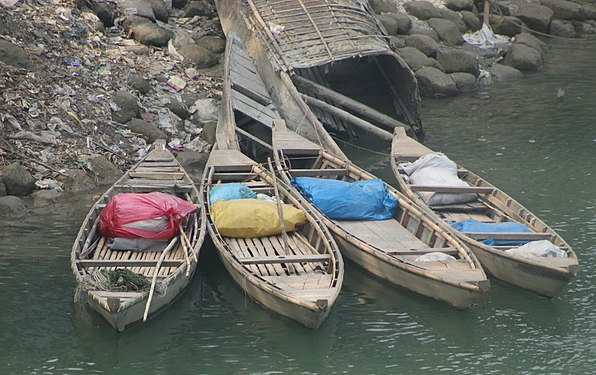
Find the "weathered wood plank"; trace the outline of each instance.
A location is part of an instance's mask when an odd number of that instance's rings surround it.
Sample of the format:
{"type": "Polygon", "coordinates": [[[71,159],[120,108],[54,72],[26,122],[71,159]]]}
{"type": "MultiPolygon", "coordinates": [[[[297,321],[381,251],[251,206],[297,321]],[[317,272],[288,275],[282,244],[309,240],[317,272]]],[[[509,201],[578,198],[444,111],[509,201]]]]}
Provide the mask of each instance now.
{"type": "MultiPolygon", "coordinates": [[[[119,259],[111,260],[112,259],[104,260],[84,259],[82,260],[77,260],[76,262],[83,267],[147,267],[151,267],[156,266],[157,260],[142,259],[142,260],[123,259],[119,259]]],[[[165,260],[162,262],[162,266],[172,267],[176,267],[180,266],[184,262],[181,260],[165,260]]]]}
{"type": "Polygon", "coordinates": [[[488,187],[477,187],[473,186],[463,187],[437,186],[411,185],[410,188],[414,191],[436,192],[441,193],[468,193],[485,194],[489,194],[491,193],[496,189],[488,187]]]}
{"type": "Polygon", "coordinates": [[[535,240],[550,239],[553,235],[549,233],[539,233],[517,232],[461,232],[465,235],[475,239],[486,239],[491,238],[495,240],[511,240],[530,241],[535,240]]]}

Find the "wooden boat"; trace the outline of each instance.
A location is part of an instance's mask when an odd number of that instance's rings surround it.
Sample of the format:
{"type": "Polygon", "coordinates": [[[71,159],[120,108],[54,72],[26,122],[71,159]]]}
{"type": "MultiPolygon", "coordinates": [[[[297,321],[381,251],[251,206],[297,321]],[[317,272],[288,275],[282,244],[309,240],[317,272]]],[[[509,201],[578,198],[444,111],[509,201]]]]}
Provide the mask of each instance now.
{"type": "Polygon", "coordinates": [[[163,309],[178,296],[189,285],[196,268],[200,250],[205,234],[205,222],[204,211],[199,203],[199,193],[192,180],[175,158],[166,148],[164,140],[157,140],[148,154],[128,171],[105,192],[92,207],[81,226],[71,252],[71,266],[78,285],[78,292],[116,331],[121,332],[131,324],[146,319],[163,309]],[[110,198],[120,193],[136,193],[163,192],[181,198],[198,206],[198,210],[188,215],[181,224],[179,232],[156,251],[111,250],[110,239],[102,235],[98,227],[99,217],[110,198]],[[128,270],[135,274],[140,274],[143,280],[151,283],[149,290],[110,290],[105,281],[98,283],[98,277],[105,279],[105,273],[118,270],[128,270]],[[156,285],[161,293],[155,292],[156,285]]]}
{"type": "Polygon", "coordinates": [[[318,328],[327,317],[341,289],[344,269],[342,257],[327,228],[322,225],[314,209],[282,181],[278,179],[265,168],[241,152],[235,134],[234,112],[245,106],[240,97],[233,95],[230,80],[230,67],[243,63],[230,58],[233,53],[234,41],[229,38],[226,50],[223,97],[220,116],[217,127],[216,148],[212,151],[204,172],[201,195],[203,206],[209,220],[208,229],[223,264],[236,283],[255,301],[281,315],[294,320],[312,329],[318,328]],[[277,201],[293,205],[306,213],[306,223],[295,231],[268,236],[249,238],[236,238],[223,236],[214,223],[209,202],[209,191],[220,182],[239,182],[256,192],[276,197],[277,201]]]}
{"type": "MultiPolygon", "coordinates": [[[[459,308],[467,307],[489,287],[486,275],[474,256],[451,231],[449,227],[440,221],[431,219],[395,189],[389,187],[390,191],[397,197],[402,208],[393,220],[369,222],[339,222],[323,217],[323,221],[330,230],[345,255],[355,261],[367,270],[393,283],[421,294],[444,301],[459,308]],[[456,261],[448,263],[415,261],[417,257],[432,252],[441,252],[455,256],[456,261]]],[[[283,180],[288,183],[290,177],[300,174],[344,179],[351,181],[375,177],[349,162],[342,152],[307,107],[303,107],[302,121],[294,124],[294,131],[287,130],[279,119],[286,110],[288,100],[278,104],[269,96],[262,76],[256,73],[257,69],[242,47],[239,37],[228,35],[228,46],[237,46],[228,53],[238,55],[224,70],[231,72],[224,78],[224,98],[229,95],[231,104],[222,118],[228,116],[237,120],[236,132],[245,149],[265,155],[274,155],[283,180]],[[316,144],[299,135],[296,131],[312,137],[316,144]]],[[[234,135],[231,131],[226,135],[222,135],[221,139],[230,139],[234,135]]]]}
{"type": "Polygon", "coordinates": [[[425,155],[434,153],[433,151],[406,135],[405,131],[396,128],[392,145],[391,165],[401,191],[429,209],[437,216],[446,222],[455,222],[467,219],[473,219],[483,222],[516,222],[525,224],[532,233],[468,233],[456,232],[459,236],[472,250],[487,271],[495,277],[509,283],[550,298],[560,292],[578,272],[578,258],[564,239],[535,215],[507,194],[482,178],[461,166],[457,166],[459,179],[469,186],[460,188],[437,186],[414,186],[410,184],[400,163],[412,162],[425,155]],[[518,245],[489,246],[482,241],[488,238],[495,240],[527,241],[540,240],[548,240],[566,252],[566,258],[540,257],[522,257],[510,254],[504,251],[518,245]],[[477,194],[477,199],[471,203],[434,206],[429,206],[418,196],[419,192],[470,193],[477,194]]]}
{"type": "MultiPolygon", "coordinates": [[[[352,0],[324,1],[302,0],[277,1],[269,0],[216,0],[216,7],[225,33],[236,32],[244,42],[249,53],[257,62],[256,66],[261,75],[268,76],[274,72],[278,74],[275,93],[276,99],[306,102],[316,117],[332,131],[353,136],[357,127],[373,133],[390,142],[392,129],[396,126],[406,126],[412,135],[421,135],[420,98],[415,75],[401,58],[393,52],[388,41],[389,37],[383,27],[375,18],[367,2],[352,0]],[[293,91],[291,100],[286,90],[293,91]]],[[[303,111],[292,108],[295,103],[288,102],[284,109],[285,120],[289,122],[299,122],[303,111]]]]}
{"type": "MultiPolygon", "coordinates": [[[[360,221],[332,220],[323,214],[323,221],[333,234],[344,255],[377,276],[409,290],[447,303],[461,309],[468,307],[489,288],[489,283],[483,270],[476,258],[445,224],[429,216],[412,201],[392,187],[387,185],[388,190],[400,203],[392,219],[360,221]],[[425,261],[421,256],[432,253],[450,254],[454,259],[450,261],[425,261]]],[[[275,126],[273,130],[273,147],[279,171],[288,183],[291,178],[305,176],[341,180],[350,182],[374,179],[373,175],[363,170],[347,160],[336,157],[315,144],[291,131],[275,126]]]]}

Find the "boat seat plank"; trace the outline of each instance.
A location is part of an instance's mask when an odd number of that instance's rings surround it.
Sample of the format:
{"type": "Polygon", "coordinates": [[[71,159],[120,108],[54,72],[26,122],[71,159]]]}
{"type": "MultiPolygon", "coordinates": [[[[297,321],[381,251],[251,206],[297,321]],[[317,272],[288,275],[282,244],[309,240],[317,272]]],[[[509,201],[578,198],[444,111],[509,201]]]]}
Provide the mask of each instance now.
{"type": "MultiPolygon", "coordinates": [[[[153,267],[157,265],[157,260],[152,260],[142,259],[138,260],[122,259],[105,259],[101,260],[87,259],[82,259],[75,262],[83,267],[149,267],[153,267]]],[[[172,259],[162,261],[162,267],[177,267],[183,264],[184,260],[172,259]]]]}
{"type": "Polygon", "coordinates": [[[321,254],[317,255],[283,255],[263,257],[244,258],[240,258],[239,261],[244,264],[271,263],[289,263],[312,262],[325,262],[330,260],[330,256],[326,254],[321,254]]]}
{"type": "Polygon", "coordinates": [[[536,240],[551,239],[553,235],[549,233],[539,233],[517,232],[461,232],[465,235],[475,239],[484,239],[491,238],[495,240],[520,240],[527,241],[536,240]]]}
{"type": "Polygon", "coordinates": [[[168,184],[164,184],[146,183],[150,180],[144,180],[131,184],[115,184],[113,188],[128,192],[143,192],[160,190],[176,192],[191,192],[195,189],[194,185],[188,184],[172,183],[168,184]]]}
{"type": "Polygon", "coordinates": [[[290,169],[289,172],[294,177],[307,177],[328,176],[345,176],[349,175],[349,171],[346,169],[290,169]]]}
{"type": "Polygon", "coordinates": [[[471,203],[455,204],[444,205],[430,206],[433,211],[442,212],[483,212],[487,210],[487,206],[480,202],[469,202],[471,203]]]}
{"type": "Polygon", "coordinates": [[[422,255],[431,253],[435,252],[439,252],[451,255],[458,255],[459,251],[454,248],[432,248],[428,247],[426,248],[422,248],[412,249],[404,251],[391,251],[387,253],[390,255],[395,255],[399,256],[408,255],[422,255]]]}
{"type": "Polygon", "coordinates": [[[216,165],[216,172],[233,171],[250,171],[255,162],[251,159],[237,150],[212,150],[208,162],[208,166],[216,165]]]}
{"type": "Polygon", "coordinates": [[[465,220],[469,219],[473,219],[478,221],[488,223],[492,223],[496,221],[486,214],[470,212],[463,213],[457,212],[441,212],[440,215],[441,217],[450,222],[456,222],[465,220]]]}
{"type": "Polygon", "coordinates": [[[90,292],[101,298],[117,298],[121,299],[134,298],[140,297],[147,293],[143,292],[134,292],[110,291],[96,290],[90,292]]]}
{"type": "Polygon", "coordinates": [[[408,251],[413,248],[424,248],[428,247],[426,243],[419,239],[413,234],[402,226],[397,220],[391,219],[387,220],[365,221],[334,221],[348,233],[361,240],[385,252],[400,251],[408,251]]]}
{"type": "Polygon", "coordinates": [[[414,191],[434,192],[443,193],[465,193],[488,194],[492,193],[496,190],[490,187],[481,187],[475,186],[461,187],[439,186],[412,185],[411,185],[410,188],[414,191]]]}
{"type": "Polygon", "coordinates": [[[238,172],[217,172],[212,175],[212,181],[240,181],[245,180],[257,178],[257,174],[248,172],[244,173],[238,172]]]}
{"type": "Polygon", "coordinates": [[[180,180],[184,178],[185,174],[182,172],[166,172],[144,171],[140,171],[136,170],[138,171],[133,171],[129,172],[129,176],[132,178],[148,179],[159,180],[180,180]]]}
{"type": "Polygon", "coordinates": [[[316,273],[310,273],[308,274],[285,276],[265,276],[263,277],[266,281],[283,289],[289,289],[304,290],[322,288],[328,288],[333,280],[333,275],[316,273]]]}

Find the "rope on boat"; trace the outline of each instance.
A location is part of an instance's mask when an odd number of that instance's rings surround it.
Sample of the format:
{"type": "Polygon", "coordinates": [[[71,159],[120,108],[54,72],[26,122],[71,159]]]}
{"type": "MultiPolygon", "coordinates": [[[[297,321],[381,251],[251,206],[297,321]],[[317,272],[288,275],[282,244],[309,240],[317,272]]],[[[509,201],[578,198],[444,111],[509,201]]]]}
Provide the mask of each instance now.
{"type": "MultiPolygon", "coordinates": [[[[80,301],[83,296],[87,292],[95,290],[106,291],[114,291],[127,292],[144,291],[149,289],[151,282],[143,275],[127,269],[118,269],[111,271],[104,269],[97,269],[85,275],[77,286],[75,293],[75,302],[80,301]]],[[[166,290],[165,285],[160,281],[156,286],[156,292],[159,294],[164,294],[166,290]]]]}

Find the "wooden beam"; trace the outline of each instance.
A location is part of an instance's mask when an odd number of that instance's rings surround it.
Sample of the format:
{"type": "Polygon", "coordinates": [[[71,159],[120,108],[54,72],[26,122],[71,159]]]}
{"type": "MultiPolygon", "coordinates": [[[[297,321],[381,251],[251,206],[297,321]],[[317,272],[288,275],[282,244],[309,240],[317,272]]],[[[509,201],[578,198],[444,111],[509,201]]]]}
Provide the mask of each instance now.
{"type": "Polygon", "coordinates": [[[316,262],[324,262],[330,260],[330,256],[327,254],[314,254],[310,255],[288,255],[268,257],[261,257],[239,258],[238,260],[243,264],[266,264],[289,263],[316,262]]]}
{"type": "Polygon", "coordinates": [[[439,186],[412,185],[411,185],[410,187],[412,191],[434,192],[441,193],[469,193],[484,194],[488,194],[492,193],[495,189],[490,187],[477,187],[473,186],[463,187],[439,186]]]}
{"type": "Polygon", "coordinates": [[[292,176],[307,176],[311,177],[320,176],[344,176],[349,175],[349,171],[346,169],[290,169],[289,171],[292,176]]]}
{"type": "Polygon", "coordinates": [[[549,233],[541,233],[519,232],[460,232],[474,239],[486,239],[491,238],[495,240],[509,240],[530,241],[535,240],[550,239],[553,235],[549,233]]]}
{"type": "MultiPolygon", "coordinates": [[[[158,260],[101,260],[86,259],[82,259],[75,262],[83,267],[153,267],[157,265],[158,260]]],[[[185,260],[162,260],[162,266],[173,267],[177,267],[181,265],[185,260]]]]}
{"type": "Polygon", "coordinates": [[[422,249],[415,249],[400,251],[391,251],[386,254],[393,255],[422,255],[427,254],[435,252],[439,252],[451,255],[455,255],[460,254],[458,250],[454,248],[426,248],[422,249]]]}

